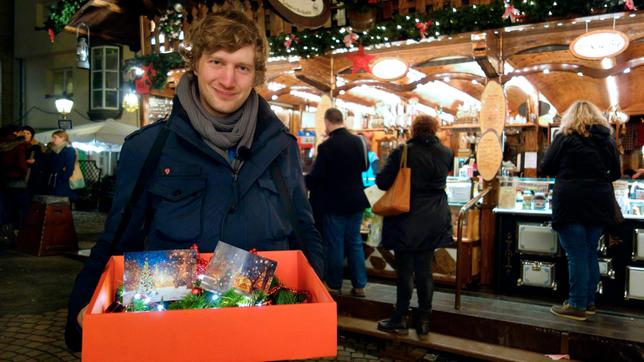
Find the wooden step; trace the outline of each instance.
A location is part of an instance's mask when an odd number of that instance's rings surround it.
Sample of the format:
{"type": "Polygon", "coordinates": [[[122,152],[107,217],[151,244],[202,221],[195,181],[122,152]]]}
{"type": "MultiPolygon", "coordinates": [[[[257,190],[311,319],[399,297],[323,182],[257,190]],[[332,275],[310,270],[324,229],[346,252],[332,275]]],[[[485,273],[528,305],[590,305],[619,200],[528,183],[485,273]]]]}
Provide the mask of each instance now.
{"type": "Polygon", "coordinates": [[[425,348],[446,352],[458,355],[493,361],[523,361],[527,362],[536,361],[552,361],[551,359],[542,354],[534,352],[461,338],[443,334],[431,332],[427,337],[418,337],[414,329],[410,328],[409,335],[405,336],[399,336],[377,330],[377,322],[370,320],[338,315],[338,328],[347,331],[395,341],[425,348]]]}

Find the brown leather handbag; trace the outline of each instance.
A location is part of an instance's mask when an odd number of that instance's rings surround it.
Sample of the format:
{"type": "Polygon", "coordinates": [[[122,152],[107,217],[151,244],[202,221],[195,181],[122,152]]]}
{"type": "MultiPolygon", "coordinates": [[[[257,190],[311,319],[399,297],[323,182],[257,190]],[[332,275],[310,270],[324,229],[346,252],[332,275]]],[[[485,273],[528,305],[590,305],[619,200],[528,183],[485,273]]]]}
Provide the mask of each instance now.
{"type": "Polygon", "coordinates": [[[393,184],[391,186],[386,192],[372,207],[372,212],[385,217],[398,215],[404,213],[409,212],[410,208],[411,171],[411,168],[407,167],[407,159],[408,147],[405,143],[403,147],[399,170],[393,184]]]}

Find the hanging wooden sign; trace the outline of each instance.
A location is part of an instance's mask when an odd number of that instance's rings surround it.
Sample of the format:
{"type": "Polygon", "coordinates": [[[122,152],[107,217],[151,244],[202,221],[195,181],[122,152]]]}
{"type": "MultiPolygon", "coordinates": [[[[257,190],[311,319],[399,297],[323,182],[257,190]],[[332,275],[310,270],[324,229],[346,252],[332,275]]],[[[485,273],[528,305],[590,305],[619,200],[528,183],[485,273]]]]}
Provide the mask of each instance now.
{"type": "Polygon", "coordinates": [[[495,178],[503,157],[500,143],[498,133],[491,129],[484,133],[480,139],[477,151],[477,166],[479,172],[485,181],[489,181],[495,178]]]}
{"type": "Polygon", "coordinates": [[[318,27],[323,25],[329,18],[331,13],[330,8],[330,0],[309,0],[305,1],[299,0],[268,0],[273,9],[281,16],[291,23],[307,27],[318,27]]]}
{"type": "Polygon", "coordinates": [[[485,132],[490,128],[495,130],[500,135],[503,131],[507,110],[507,105],[506,100],[502,86],[497,81],[488,81],[488,82],[481,97],[481,110],[479,114],[479,121],[481,132],[485,132]]]}
{"type": "Polygon", "coordinates": [[[315,135],[316,137],[315,148],[317,151],[317,147],[324,139],[325,129],[324,116],[327,109],[333,107],[333,103],[331,99],[327,94],[323,94],[319,103],[318,102],[315,118],[315,135]]]}

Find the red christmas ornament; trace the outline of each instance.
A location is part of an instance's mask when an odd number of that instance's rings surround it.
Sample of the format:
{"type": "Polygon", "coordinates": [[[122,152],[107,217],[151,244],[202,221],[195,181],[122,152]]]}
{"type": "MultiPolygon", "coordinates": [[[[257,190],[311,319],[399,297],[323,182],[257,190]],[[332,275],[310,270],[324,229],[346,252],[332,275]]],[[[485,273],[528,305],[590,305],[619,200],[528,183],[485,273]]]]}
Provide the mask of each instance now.
{"type": "Polygon", "coordinates": [[[152,80],[156,75],[157,73],[152,64],[150,64],[143,67],[144,71],[142,76],[138,79],[134,81],[136,92],[140,94],[149,94],[152,84],[152,80]]]}
{"type": "Polygon", "coordinates": [[[202,295],[204,291],[202,288],[198,287],[193,287],[191,293],[192,291],[192,295],[199,296],[197,295],[202,295]]]}
{"type": "Polygon", "coordinates": [[[357,34],[350,31],[343,39],[343,41],[346,47],[350,47],[354,44],[353,43],[357,41],[359,37],[357,34]]]}
{"type": "Polygon", "coordinates": [[[353,62],[352,69],[352,74],[356,74],[359,70],[363,69],[367,72],[372,72],[369,64],[375,57],[364,52],[364,48],[362,44],[361,44],[358,51],[354,54],[350,54],[346,56],[353,62]]]}
{"type": "Polygon", "coordinates": [[[286,49],[290,49],[292,42],[299,43],[299,38],[295,35],[293,34],[291,34],[285,37],[284,45],[286,49]]]}
{"type": "Polygon", "coordinates": [[[425,22],[420,22],[416,24],[416,27],[420,33],[421,39],[424,39],[428,30],[428,28],[432,26],[433,25],[433,21],[431,20],[429,20],[425,22]]]}
{"type": "Polygon", "coordinates": [[[55,33],[53,29],[49,28],[47,30],[50,42],[53,43],[54,43],[55,39],[55,33]]]}
{"type": "Polygon", "coordinates": [[[506,20],[506,19],[510,18],[511,22],[514,23],[522,18],[521,11],[520,11],[511,5],[507,5],[504,14],[502,15],[502,19],[506,20]]]}

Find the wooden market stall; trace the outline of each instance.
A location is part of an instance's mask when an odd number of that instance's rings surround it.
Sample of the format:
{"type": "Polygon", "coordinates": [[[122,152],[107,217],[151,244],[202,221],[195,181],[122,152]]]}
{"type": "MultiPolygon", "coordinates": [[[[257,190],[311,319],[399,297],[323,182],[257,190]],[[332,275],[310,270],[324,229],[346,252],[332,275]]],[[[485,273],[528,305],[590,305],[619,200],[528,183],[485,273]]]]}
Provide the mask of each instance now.
{"type": "MultiPolygon", "coordinates": [[[[189,24],[209,12],[230,8],[241,9],[254,19],[270,38],[271,52],[265,83],[257,91],[273,104],[294,134],[301,130],[303,117],[317,113],[319,134],[320,102],[325,96],[347,111],[349,127],[372,137],[372,148],[384,160],[390,150],[399,143],[414,114],[427,113],[438,116],[443,124],[442,140],[454,150],[456,171],[473,157],[482,132],[478,120],[482,94],[489,81],[502,84],[508,108],[504,132],[504,159],[513,175],[536,178],[538,161],[549,142],[556,117],[576,99],[588,99],[603,109],[620,110],[631,116],[644,113],[644,96],[636,89],[642,77],[644,27],[639,12],[606,15],[591,9],[596,15],[583,17],[545,16],[545,22],[527,23],[526,14],[530,9],[498,8],[509,21],[500,18],[487,24],[488,28],[495,24],[500,27],[479,31],[458,32],[459,27],[440,26],[438,19],[468,19],[477,21],[476,9],[500,7],[495,1],[372,1],[370,11],[329,1],[312,2],[319,5],[294,7],[285,1],[181,1],[168,8],[167,2],[153,1],[90,0],[79,9],[66,25],[65,30],[76,31],[78,23],[87,23],[97,36],[139,49],[139,65],[153,64],[163,76],[162,88],[154,87],[141,96],[141,126],[162,117],[170,110],[175,85],[184,71],[176,52],[190,40],[189,24]],[[581,34],[598,29],[612,29],[626,33],[631,43],[627,50],[613,58],[608,66],[599,61],[576,58],[569,50],[570,43],[581,34]],[[400,59],[409,69],[395,80],[385,80],[374,75],[369,68],[381,59],[400,59]],[[619,94],[618,102],[612,105],[606,78],[614,76],[619,94]],[[331,36],[335,40],[325,51],[315,48],[316,40],[331,36]],[[354,32],[351,27],[365,27],[366,33],[354,32]],[[174,61],[158,61],[173,54],[174,61]],[[370,16],[373,24],[362,24],[370,16]]],[[[477,281],[484,286],[493,282],[496,229],[493,211],[497,194],[491,193],[481,208],[470,212],[471,217],[465,220],[468,261],[463,268],[464,282],[477,281]]],[[[392,272],[391,257],[383,250],[375,250],[372,268],[375,274],[392,272]]],[[[627,167],[641,167],[641,152],[632,146],[627,152],[627,167]]],[[[455,278],[455,264],[442,263],[448,281],[455,278]]],[[[618,135],[637,127],[636,121],[619,129],[618,135]]],[[[453,216],[455,227],[459,209],[457,204],[453,216]]],[[[459,28],[472,30],[477,25],[469,24],[459,28]]]]}

